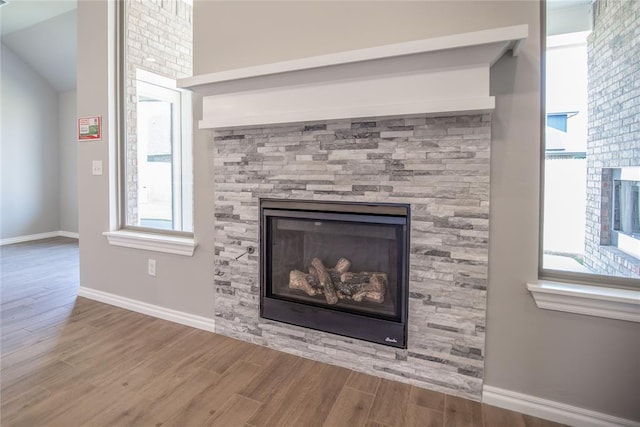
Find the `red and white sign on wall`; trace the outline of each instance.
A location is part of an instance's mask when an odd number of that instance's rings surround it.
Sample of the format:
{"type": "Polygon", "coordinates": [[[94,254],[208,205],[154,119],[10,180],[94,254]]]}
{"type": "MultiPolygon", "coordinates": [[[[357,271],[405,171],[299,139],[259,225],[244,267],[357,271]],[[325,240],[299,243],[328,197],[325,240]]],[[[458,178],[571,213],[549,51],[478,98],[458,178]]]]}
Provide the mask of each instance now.
{"type": "Polygon", "coordinates": [[[84,117],[78,118],[78,141],[97,141],[101,140],[101,116],[90,116],[88,117],[84,117]]]}

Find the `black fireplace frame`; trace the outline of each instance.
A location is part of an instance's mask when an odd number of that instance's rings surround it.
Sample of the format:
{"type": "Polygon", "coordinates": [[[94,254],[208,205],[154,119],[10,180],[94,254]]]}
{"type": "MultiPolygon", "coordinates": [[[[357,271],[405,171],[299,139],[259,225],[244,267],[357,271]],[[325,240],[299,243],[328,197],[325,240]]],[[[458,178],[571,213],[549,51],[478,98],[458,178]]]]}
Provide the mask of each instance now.
{"type": "Polygon", "coordinates": [[[310,201],[271,199],[260,199],[260,317],[281,322],[399,348],[407,348],[407,333],[409,282],[409,258],[410,204],[337,202],[333,201],[310,201]],[[309,218],[312,214],[314,219],[323,220],[339,219],[343,221],[366,218],[368,222],[400,225],[402,239],[400,243],[403,253],[398,271],[399,307],[397,319],[363,313],[349,312],[326,306],[319,306],[275,297],[267,295],[267,280],[271,261],[267,256],[267,217],[294,218],[309,218]]]}

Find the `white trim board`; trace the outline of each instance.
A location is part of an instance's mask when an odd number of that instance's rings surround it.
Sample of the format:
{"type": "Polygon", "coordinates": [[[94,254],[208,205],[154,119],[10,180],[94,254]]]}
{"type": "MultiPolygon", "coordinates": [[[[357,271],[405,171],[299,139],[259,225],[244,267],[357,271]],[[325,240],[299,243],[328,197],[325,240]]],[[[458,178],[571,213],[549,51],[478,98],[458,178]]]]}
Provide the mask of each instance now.
{"type": "MultiPolygon", "coordinates": [[[[448,99],[423,102],[417,102],[398,104],[364,105],[353,107],[346,107],[303,109],[297,111],[266,113],[249,114],[242,116],[225,117],[220,114],[211,114],[205,119],[199,121],[199,128],[225,130],[235,127],[253,127],[291,123],[310,122],[318,120],[337,120],[345,118],[351,118],[358,119],[376,117],[397,117],[417,115],[450,115],[488,113],[495,109],[495,97],[490,96],[486,97],[473,97],[462,99],[448,99]]],[[[326,88],[318,90],[314,95],[309,89],[298,99],[307,98],[317,100],[320,95],[335,98],[339,92],[332,92],[326,88]]],[[[255,107],[259,99],[255,98],[251,104],[255,107]]],[[[217,104],[211,104],[211,111],[216,110],[217,104]]],[[[283,97],[278,99],[286,100],[290,98],[283,97]]],[[[208,99],[204,104],[209,105],[208,99]]]]}
{"type": "Polygon", "coordinates": [[[124,297],[106,292],[80,286],[78,292],[78,296],[84,297],[93,300],[154,317],[199,329],[211,332],[215,332],[215,319],[204,317],[159,306],[124,297]]]}
{"type": "Polygon", "coordinates": [[[59,230],[55,231],[35,234],[2,239],[0,241],[0,246],[31,241],[46,239],[56,237],[67,237],[77,239],[79,238],[79,233],[59,230]]]}
{"type": "Polygon", "coordinates": [[[636,290],[630,290],[588,285],[543,281],[528,283],[527,288],[532,294],[536,303],[539,308],[594,316],[634,322],[640,322],[640,292],[636,290]]]}
{"type": "Polygon", "coordinates": [[[193,256],[197,244],[194,237],[185,237],[162,234],[149,233],[123,230],[117,230],[102,233],[108,240],[111,245],[151,251],[168,253],[186,256],[193,256]]]}
{"type": "Polygon", "coordinates": [[[640,421],[636,421],[622,418],[562,403],[491,386],[483,385],[482,403],[510,410],[576,427],[640,427],[640,421]]]}
{"type": "Polygon", "coordinates": [[[495,101],[490,94],[490,67],[509,50],[516,56],[528,33],[528,25],[506,27],[336,53],[207,74],[179,80],[177,86],[198,92],[202,97],[202,118],[198,127],[224,130],[232,128],[332,120],[410,115],[435,115],[469,112],[480,114],[494,109],[495,101]]]}
{"type": "Polygon", "coordinates": [[[59,236],[77,239],[79,239],[79,233],[75,232],[65,231],[62,230],[58,232],[59,234],[59,236]]]}

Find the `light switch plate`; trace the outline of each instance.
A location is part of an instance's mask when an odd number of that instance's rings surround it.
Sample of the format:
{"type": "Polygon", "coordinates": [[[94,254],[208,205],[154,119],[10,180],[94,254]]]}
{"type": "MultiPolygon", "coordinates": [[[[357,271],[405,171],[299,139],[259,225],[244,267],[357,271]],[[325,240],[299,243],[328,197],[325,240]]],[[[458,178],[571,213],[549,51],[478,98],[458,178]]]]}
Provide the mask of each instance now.
{"type": "Polygon", "coordinates": [[[103,174],[102,167],[102,161],[100,160],[96,160],[92,161],[92,175],[101,175],[103,174]]]}

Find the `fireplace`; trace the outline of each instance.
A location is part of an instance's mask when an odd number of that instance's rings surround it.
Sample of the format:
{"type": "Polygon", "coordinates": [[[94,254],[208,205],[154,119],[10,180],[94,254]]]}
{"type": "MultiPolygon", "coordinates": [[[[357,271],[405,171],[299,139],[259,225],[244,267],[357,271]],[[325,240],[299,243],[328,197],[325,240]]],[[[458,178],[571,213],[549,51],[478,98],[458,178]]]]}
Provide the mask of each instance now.
{"type": "Polygon", "coordinates": [[[215,274],[214,279],[216,332],[286,352],[391,379],[478,399],[482,389],[489,234],[490,115],[471,115],[358,119],[215,131],[212,142],[215,186],[215,274]],[[350,260],[349,272],[384,272],[391,283],[394,275],[377,259],[374,264],[359,265],[359,253],[335,239],[372,237],[368,227],[392,227],[383,221],[397,216],[406,221],[406,234],[394,242],[389,238],[367,243],[366,249],[383,245],[389,262],[390,243],[398,246],[410,268],[398,267],[398,284],[406,292],[395,300],[401,305],[384,313],[387,293],[381,306],[370,301],[360,304],[343,299],[329,305],[324,294],[309,295],[301,289],[289,289],[291,270],[309,274],[312,258],[318,258],[326,269],[335,269],[340,257],[350,260]],[[329,252],[311,251],[311,238],[327,240],[339,248],[329,252]],[[385,326],[406,338],[404,343],[389,332],[375,337],[385,326]],[[269,240],[275,235],[287,242],[275,247],[269,240]],[[289,263],[275,271],[274,263],[276,257],[289,263]],[[337,224],[319,216],[336,214],[337,224]],[[329,233],[313,235],[307,232],[320,228],[329,233]],[[384,210],[399,206],[404,209],[392,212],[384,210]],[[359,221],[367,217],[375,222],[359,221]]]}
{"type": "Polygon", "coordinates": [[[517,56],[528,34],[526,24],[281,62],[191,77],[179,83],[202,95],[200,129],[212,129],[214,196],[215,331],[222,334],[335,365],[476,400],[481,398],[484,372],[484,348],[489,241],[491,122],[496,99],[490,94],[491,66],[510,49],[517,56]],[[346,264],[349,272],[369,277],[355,292],[327,297],[317,269],[338,281],[346,264]]]}
{"type": "Polygon", "coordinates": [[[407,328],[409,211],[409,205],[275,200],[263,199],[260,204],[261,232],[261,289],[260,312],[263,318],[406,349],[407,328]]]}

